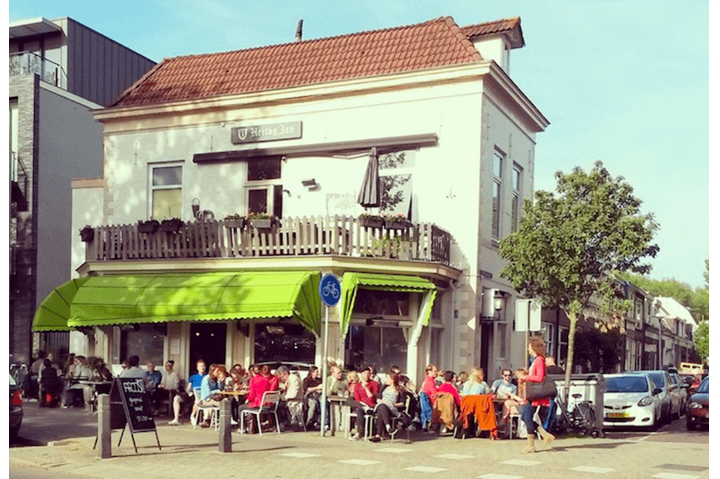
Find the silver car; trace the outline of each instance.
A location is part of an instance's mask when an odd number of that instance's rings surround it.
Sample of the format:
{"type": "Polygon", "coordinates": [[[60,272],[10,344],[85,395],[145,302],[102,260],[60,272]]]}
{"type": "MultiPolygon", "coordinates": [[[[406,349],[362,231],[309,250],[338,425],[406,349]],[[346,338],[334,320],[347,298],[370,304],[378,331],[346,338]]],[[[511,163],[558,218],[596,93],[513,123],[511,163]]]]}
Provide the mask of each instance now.
{"type": "Polygon", "coordinates": [[[638,426],[655,428],[660,424],[661,413],[659,396],[662,390],[657,388],[648,374],[643,372],[604,375],[606,385],[604,397],[603,427],[638,426]]]}
{"type": "Polygon", "coordinates": [[[663,391],[658,395],[661,402],[662,418],[663,421],[671,422],[674,417],[680,418],[681,412],[681,399],[676,387],[673,382],[668,372],[663,370],[657,370],[653,371],[646,371],[650,376],[656,386],[663,391]]]}

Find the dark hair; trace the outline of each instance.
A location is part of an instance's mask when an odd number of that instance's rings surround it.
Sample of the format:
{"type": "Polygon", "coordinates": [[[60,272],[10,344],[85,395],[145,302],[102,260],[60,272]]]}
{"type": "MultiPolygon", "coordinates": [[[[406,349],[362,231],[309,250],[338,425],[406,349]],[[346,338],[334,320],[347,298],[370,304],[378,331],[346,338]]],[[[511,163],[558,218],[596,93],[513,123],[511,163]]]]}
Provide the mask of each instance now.
{"type": "Polygon", "coordinates": [[[171,360],[167,360],[166,363],[166,364],[168,363],[172,366],[174,366],[174,362],[175,364],[174,360],[170,359],[171,360]]]}
{"type": "Polygon", "coordinates": [[[391,371],[398,374],[398,376],[401,372],[400,366],[394,365],[390,368],[390,372],[391,371]]]}
{"type": "Polygon", "coordinates": [[[38,357],[39,359],[43,359],[47,356],[47,352],[44,350],[39,350],[38,353],[38,357]]]}
{"type": "Polygon", "coordinates": [[[228,373],[224,365],[218,365],[214,370],[211,376],[212,379],[217,379],[220,373],[223,373],[226,378],[228,375],[228,373]]]}
{"type": "Polygon", "coordinates": [[[387,375],[390,379],[392,383],[392,387],[393,386],[397,389],[399,385],[399,377],[398,373],[395,372],[391,370],[391,371],[387,373],[387,375]]]}
{"type": "Polygon", "coordinates": [[[129,366],[132,367],[136,367],[139,365],[140,361],[138,356],[136,355],[132,355],[134,356],[130,356],[127,360],[129,366]]]}
{"type": "Polygon", "coordinates": [[[269,376],[271,371],[270,367],[267,365],[263,365],[260,370],[260,373],[264,376],[269,376]]]}
{"type": "Polygon", "coordinates": [[[534,352],[539,356],[544,356],[546,352],[545,347],[545,342],[542,337],[538,336],[533,336],[529,341],[529,343],[534,352]]]}
{"type": "Polygon", "coordinates": [[[449,370],[444,372],[444,380],[447,382],[451,382],[455,374],[453,371],[449,370]]]}
{"type": "Polygon", "coordinates": [[[436,366],[432,364],[428,364],[426,368],[426,373],[428,373],[434,369],[436,369],[436,366]]]}
{"type": "Polygon", "coordinates": [[[360,370],[361,373],[367,371],[371,371],[371,370],[370,366],[363,366],[360,370]]]}
{"type": "Polygon", "coordinates": [[[319,368],[317,366],[313,365],[311,367],[310,365],[308,372],[308,376],[315,371],[318,371],[319,368]]]}
{"type": "Polygon", "coordinates": [[[49,359],[45,359],[43,362],[44,367],[47,368],[52,367],[52,364],[50,360],[49,359]]]}

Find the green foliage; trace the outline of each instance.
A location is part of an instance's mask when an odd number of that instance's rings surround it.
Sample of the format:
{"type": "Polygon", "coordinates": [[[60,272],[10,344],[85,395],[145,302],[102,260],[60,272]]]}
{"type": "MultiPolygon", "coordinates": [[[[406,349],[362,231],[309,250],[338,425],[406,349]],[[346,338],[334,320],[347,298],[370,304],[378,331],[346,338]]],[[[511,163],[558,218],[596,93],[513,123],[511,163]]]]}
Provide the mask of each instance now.
{"type": "Polygon", "coordinates": [[[614,372],[617,365],[621,364],[623,351],[624,337],[619,331],[614,330],[603,332],[596,329],[577,331],[575,342],[575,347],[576,363],[582,365],[584,372],[600,372],[608,374],[614,372]]]}
{"type": "MultiPolygon", "coordinates": [[[[410,175],[384,175],[380,177],[381,187],[380,209],[384,212],[392,212],[398,204],[402,203],[405,199],[403,190],[398,188],[410,181],[410,175]]],[[[380,169],[392,169],[401,167],[405,162],[405,152],[399,153],[389,153],[378,158],[380,169]]]]}
{"type": "Polygon", "coordinates": [[[703,362],[707,360],[709,356],[709,343],[710,339],[709,328],[709,321],[704,321],[699,324],[698,328],[695,333],[695,343],[696,349],[700,357],[703,362]]]}
{"type": "Polygon", "coordinates": [[[647,273],[651,266],[641,262],[646,256],[654,257],[660,248],[651,242],[658,226],[651,214],[640,214],[641,201],[634,196],[632,187],[621,177],[613,178],[599,161],[588,174],[578,167],[568,174],[556,173],[558,195],[545,191],[537,191],[533,202],[526,200],[519,230],[500,241],[500,256],[509,261],[501,274],[512,281],[515,289],[528,297],[540,298],[545,306],[555,306],[578,313],[588,306],[591,296],[602,293],[607,303],[615,298],[619,288],[615,279],[615,272],[647,273]]]}

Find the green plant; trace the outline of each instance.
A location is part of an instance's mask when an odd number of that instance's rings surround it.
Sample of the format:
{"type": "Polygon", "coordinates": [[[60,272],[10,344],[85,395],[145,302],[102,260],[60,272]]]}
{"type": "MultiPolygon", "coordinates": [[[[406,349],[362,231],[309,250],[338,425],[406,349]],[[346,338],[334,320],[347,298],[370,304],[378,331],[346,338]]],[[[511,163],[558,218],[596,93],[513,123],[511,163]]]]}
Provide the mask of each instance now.
{"type": "Polygon", "coordinates": [[[410,222],[407,217],[403,214],[399,213],[390,213],[383,215],[383,219],[387,222],[404,223],[410,223],[410,222]]]}
{"type": "Polygon", "coordinates": [[[276,220],[277,218],[275,215],[264,212],[254,212],[250,211],[248,215],[248,219],[252,220],[257,219],[267,219],[276,220]]]}
{"type": "Polygon", "coordinates": [[[237,213],[233,213],[225,216],[224,219],[226,221],[239,221],[243,219],[245,219],[245,217],[237,213]]]}
{"type": "Polygon", "coordinates": [[[382,215],[378,215],[369,213],[363,213],[358,216],[359,219],[364,220],[376,220],[383,221],[384,219],[382,215]]]}

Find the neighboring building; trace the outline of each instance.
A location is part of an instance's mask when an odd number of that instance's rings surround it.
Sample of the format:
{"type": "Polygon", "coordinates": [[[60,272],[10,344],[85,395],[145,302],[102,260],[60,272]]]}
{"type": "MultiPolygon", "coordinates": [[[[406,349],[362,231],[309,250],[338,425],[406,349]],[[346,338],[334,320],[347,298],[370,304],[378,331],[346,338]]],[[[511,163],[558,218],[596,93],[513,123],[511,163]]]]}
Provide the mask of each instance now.
{"type": "Polygon", "coordinates": [[[155,64],[151,61],[69,18],[50,21],[41,17],[9,23],[9,99],[11,195],[10,222],[10,305],[9,324],[11,361],[28,361],[34,349],[45,348],[52,350],[68,345],[68,333],[42,333],[33,337],[31,330],[33,315],[40,302],[57,286],[70,278],[70,251],[72,238],[77,236],[77,231],[71,231],[71,178],[101,175],[103,150],[102,125],[93,118],[92,111],[107,105],[155,64]]]}
{"type": "Polygon", "coordinates": [[[694,332],[697,328],[697,324],[689,311],[675,299],[667,297],[656,297],[654,305],[654,318],[661,326],[658,344],[661,352],[659,364],[664,368],[669,366],[678,367],[681,362],[691,362],[695,360],[694,332]]]}
{"type": "Polygon", "coordinates": [[[173,358],[180,374],[188,374],[197,358],[228,364],[270,361],[319,361],[322,311],[317,294],[319,274],[334,273],[343,280],[341,306],[330,311],[328,354],[350,365],[375,364],[381,372],[396,363],[418,381],[428,361],[457,371],[481,364],[493,380],[502,368],[526,365],[525,334],[512,332],[516,294],[500,274],[499,240],[517,228],[522,200],[532,196],[536,136],[549,122],[508,76],[511,49],[524,46],[519,18],[463,27],[448,16],[414,25],[238,51],[165,59],[111,106],[94,114],[104,127],[105,151],[103,177],[73,182],[73,232],[91,223],[93,237],[84,244],[75,238],[72,261],[81,278],[70,285],[72,306],[65,314],[69,325],[90,331],[87,352],[116,363],[131,354],[158,361],[173,358]],[[359,214],[379,208],[365,209],[356,202],[373,156],[378,155],[383,213],[408,215],[414,226],[364,226],[359,214]],[[281,220],[269,227],[230,224],[223,217],[251,212],[273,214],[281,220]],[[138,221],[179,218],[186,224],[173,231],[140,232],[138,221]]]}

